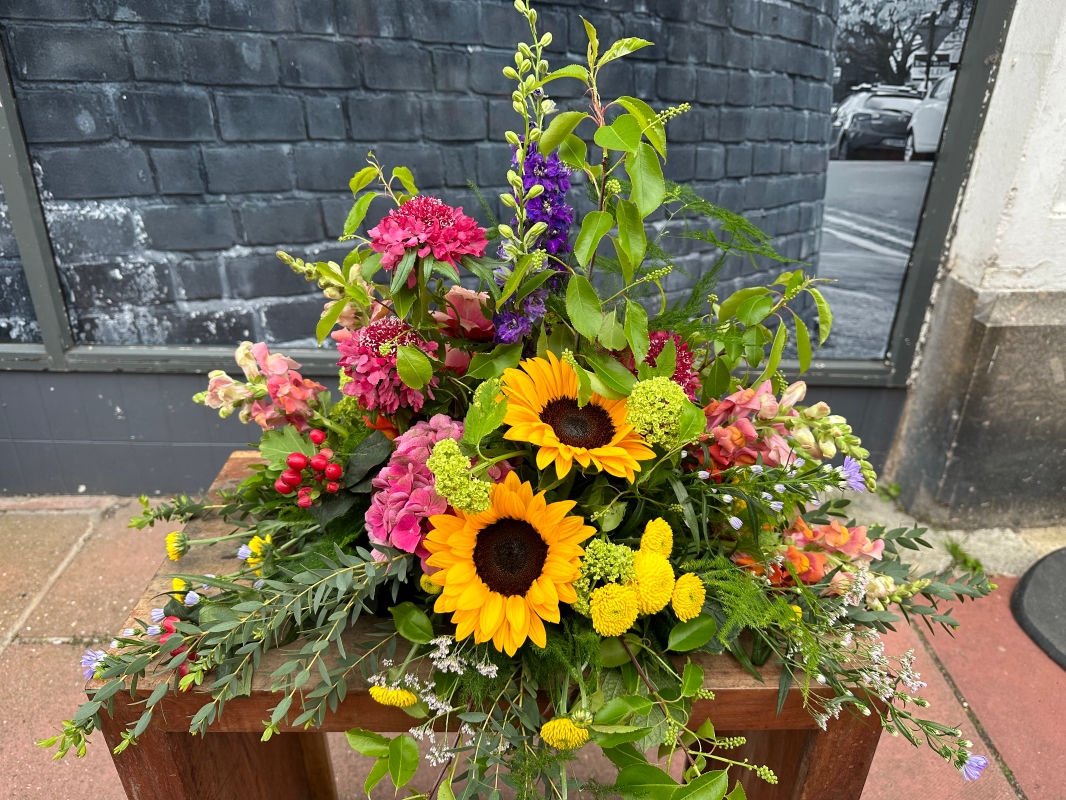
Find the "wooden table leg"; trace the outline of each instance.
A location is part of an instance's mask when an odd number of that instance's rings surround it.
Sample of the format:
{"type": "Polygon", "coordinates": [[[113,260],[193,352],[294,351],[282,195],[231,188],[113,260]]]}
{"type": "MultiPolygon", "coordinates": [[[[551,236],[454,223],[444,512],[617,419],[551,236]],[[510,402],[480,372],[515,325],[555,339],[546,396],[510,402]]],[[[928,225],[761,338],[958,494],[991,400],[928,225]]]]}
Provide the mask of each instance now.
{"type": "Polygon", "coordinates": [[[730,787],[738,780],[744,785],[747,800],[792,800],[803,763],[809,739],[814,733],[808,730],[756,730],[733,732],[720,731],[716,734],[722,738],[744,736],[747,743],[740,747],[721,751],[721,755],[737,761],[747,761],[755,765],[764,765],[773,770],[778,779],[777,785],[767,783],[750,770],[734,767],[730,769],[730,787]]]}
{"type": "MultiPolygon", "coordinates": [[[[140,800],[337,800],[325,733],[281,733],[264,743],[259,733],[210,733],[195,737],[185,732],[166,732],[150,725],[135,745],[113,758],[128,799],[140,800]]],[[[102,733],[110,748],[118,743],[127,723],[120,707],[116,707],[116,719],[103,715],[102,733]]]]}
{"type": "Polygon", "coordinates": [[[793,797],[797,800],[859,800],[876,751],[879,738],[883,729],[877,716],[864,717],[844,711],[837,720],[830,720],[826,732],[815,731],[810,734],[800,774],[801,780],[793,797]]]}

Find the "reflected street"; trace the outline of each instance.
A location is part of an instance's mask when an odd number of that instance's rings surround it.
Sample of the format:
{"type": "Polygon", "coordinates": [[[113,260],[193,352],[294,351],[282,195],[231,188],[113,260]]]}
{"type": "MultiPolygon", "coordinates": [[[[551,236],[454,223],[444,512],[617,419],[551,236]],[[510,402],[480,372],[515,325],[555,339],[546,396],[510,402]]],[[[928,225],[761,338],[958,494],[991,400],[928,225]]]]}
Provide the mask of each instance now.
{"type": "Polygon", "coordinates": [[[876,161],[831,161],[829,165],[818,276],[836,281],[823,286],[822,291],[832,307],[834,318],[832,334],[819,353],[820,358],[880,359],[885,356],[900,291],[932,166],[929,162],[876,161]]]}

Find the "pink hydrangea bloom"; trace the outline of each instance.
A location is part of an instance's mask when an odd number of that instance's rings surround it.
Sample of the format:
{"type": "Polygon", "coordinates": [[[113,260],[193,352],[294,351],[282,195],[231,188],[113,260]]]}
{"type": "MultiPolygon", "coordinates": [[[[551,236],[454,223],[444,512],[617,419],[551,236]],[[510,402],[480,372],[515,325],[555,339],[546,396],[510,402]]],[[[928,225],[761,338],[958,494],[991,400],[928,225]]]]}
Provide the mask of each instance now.
{"type": "MultiPolygon", "coordinates": [[[[428,532],[428,517],[447,512],[448,503],[434,491],[435,479],[426,463],[436,443],[446,438],[460,440],[463,434],[463,424],[439,413],[427,421],[419,421],[395,440],[395,448],[388,463],[372,481],[375,492],[365,518],[371,543],[388,545],[418,555],[423,561],[430,555],[421,543],[428,532]]],[[[502,480],[511,467],[504,462],[491,467],[487,474],[494,481],[502,480]]],[[[436,570],[423,564],[429,573],[436,570]]]]}
{"type": "MultiPolygon", "coordinates": [[[[397,345],[412,345],[432,355],[436,353],[437,343],[425,341],[403,321],[395,317],[389,317],[370,324],[343,338],[338,337],[338,349],[341,354],[338,364],[352,380],[342,387],[342,393],[357,398],[361,406],[368,410],[377,410],[390,415],[402,407],[409,407],[416,411],[420,410],[424,402],[424,393],[406,386],[399,377],[396,366],[397,345]]],[[[427,388],[428,397],[433,398],[431,387],[436,386],[439,380],[435,376],[427,388]]]]}
{"type": "Polygon", "coordinates": [[[455,265],[462,255],[482,256],[487,244],[485,230],[477,225],[476,221],[462,213],[462,208],[452,208],[434,196],[418,196],[391,211],[378,225],[368,231],[373,249],[383,254],[381,265],[386,270],[394,269],[409,248],[417,248],[418,256],[423,257],[432,254],[435,259],[455,265]]]}

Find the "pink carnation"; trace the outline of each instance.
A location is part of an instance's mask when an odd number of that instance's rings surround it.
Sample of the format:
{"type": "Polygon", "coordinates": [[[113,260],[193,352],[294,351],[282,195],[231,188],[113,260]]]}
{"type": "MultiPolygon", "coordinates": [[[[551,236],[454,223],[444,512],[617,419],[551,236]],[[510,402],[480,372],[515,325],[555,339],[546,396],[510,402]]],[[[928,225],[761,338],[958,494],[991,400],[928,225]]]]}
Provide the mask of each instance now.
{"type": "Polygon", "coordinates": [[[476,221],[462,213],[462,208],[452,208],[434,196],[418,196],[391,211],[378,225],[368,231],[373,249],[383,254],[381,265],[386,270],[393,269],[409,248],[417,248],[417,255],[423,257],[432,254],[435,259],[455,265],[462,255],[481,256],[486,246],[485,230],[477,225],[476,221]]]}
{"type": "MultiPolygon", "coordinates": [[[[356,397],[363,408],[393,415],[400,407],[409,407],[416,411],[420,410],[424,401],[424,393],[406,386],[399,377],[396,366],[397,345],[414,346],[431,355],[436,354],[437,343],[425,341],[403,321],[393,316],[373,322],[339,341],[338,349],[341,354],[338,364],[352,380],[341,387],[344,394],[356,397]]],[[[435,376],[428,387],[437,386],[438,380],[435,376]]],[[[427,388],[428,397],[433,398],[431,388],[427,388]]]]}

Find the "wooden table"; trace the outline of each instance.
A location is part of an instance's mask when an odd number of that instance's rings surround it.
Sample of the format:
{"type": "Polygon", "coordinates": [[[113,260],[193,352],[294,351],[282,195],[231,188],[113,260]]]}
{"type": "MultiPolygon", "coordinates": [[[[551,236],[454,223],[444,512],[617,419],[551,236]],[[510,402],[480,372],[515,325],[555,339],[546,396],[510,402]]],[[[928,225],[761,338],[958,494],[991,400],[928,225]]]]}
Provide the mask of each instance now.
{"type": "MultiPolygon", "coordinates": [[[[383,732],[406,731],[412,719],[401,710],[380,706],[364,691],[353,687],[321,729],[311,732],[282,726],[283,733],[261,743],[262,728],[278,698],[270,693],[270,674],[283,659],[281,652],[265,655],[249,696],[228,701],[220,718],[203,737],[188,734],[188,721],[205,702],[204,693],[193,689],[176,697],[169,693],[158,705],[151,724],[135,745],[113,759],[129,799],[145,800],[336,800],[337,796],[325,734],[360,727],[383,732]]],[[[765,683],[759,683],[730,656],[693,655],[692,660],[705,668],[705,687],[714,691],[717,699],[695,703],[693,718],[711,717],[719,736],[745,735],[748,744],[727,753],[732,758],[770,766],[779,778],[777,786],[768,785],[744,769],[740,775],[750,800],[859,800],[882,729],[876,720],[844,714],[821,732],[803,706],[799,689],[792,688],[780,715],[776,714],[779,674],[769,664],[762,669],[765,683]]],[[[235,547],[196,546],[181,560],[180,571],[187,574],[222,574],[235,571],[235,547]]],[[[139,717],[143,706],[133,705],[128,691],[115,694],[115,718],[103,714],[102,732],[110,747],[120,743],[122,731],[139,717]]],[[[124,627],[134,627],[134,618],[148,619],[151,608],[160,606],[160,595],[171,590],[168,575],[179,566],[163,557],[158,570],[124,627]]],[[[258,456],[256,450],[234,452],[213,484],[212,491],[235,486],[258,456]]],[[[192,520],[185,529],[192,539],[225,535],[231,529],[218,519],[192,520]]],[[[138,684],[137,699],[146,699],[158,683],[149,676],[138,684]]],[[[360,638],[359,624],[346,634],[353,640],[360,638]]],[[[102,685],[94,680],[88,689],[102,685]]]]}

